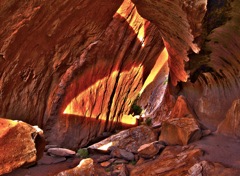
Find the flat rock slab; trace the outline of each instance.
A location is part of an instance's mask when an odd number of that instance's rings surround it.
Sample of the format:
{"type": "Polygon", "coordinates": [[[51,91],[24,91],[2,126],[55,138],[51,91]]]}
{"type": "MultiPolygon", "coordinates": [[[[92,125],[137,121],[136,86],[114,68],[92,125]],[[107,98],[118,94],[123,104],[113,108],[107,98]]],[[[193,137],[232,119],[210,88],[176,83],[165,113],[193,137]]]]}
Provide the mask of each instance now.
{"type": "Polygon", "coordinates": [[[178,146],[167,146],[163,151],[159,157],[157,159],[146,162],[139,163],[131,172],[130,175],[133,176],[140,176],[157,175],[161,176],[170,175],[182,175],[182,173],[186,173],[186,176],[190,167],[197,163],[199,159],[203,154],[203,152],[199,149],[190,149],[182,150],[182,148],[178,146]]]}
{"type": "Polygon", "coordinates": [[[76,153],[76,152],[69,149],[61,148],[49,148],[47,151],[48,154],[57,156],[68,157],[74,156],[76,153]]]}
{"type": "Polygon", "coordinates": [[[151,158],[157,154],[158,154],[161,149],[165,148],[166,147],[159,142],[160,141],[156,141],[154,142],[142,145],[138,150],[139,157],[140,156],[144,158],[151,158]]]}
{"type": "Polygon", "coordinates": [[[121,149],[124,149],[128,151],[133,153],[137,153],[138,148],[143,144],[153,142],[157,140],[157,136],[155,132],[149,127],[144,125],[140,125],[142,126],[135,127],[127,130],[122,131],[117,134],[113,135],[110,137],[100,142],[95,144],[88,147],[89,149],[104,150],[108,150],[111,146],[115,146],[121,149]]]}

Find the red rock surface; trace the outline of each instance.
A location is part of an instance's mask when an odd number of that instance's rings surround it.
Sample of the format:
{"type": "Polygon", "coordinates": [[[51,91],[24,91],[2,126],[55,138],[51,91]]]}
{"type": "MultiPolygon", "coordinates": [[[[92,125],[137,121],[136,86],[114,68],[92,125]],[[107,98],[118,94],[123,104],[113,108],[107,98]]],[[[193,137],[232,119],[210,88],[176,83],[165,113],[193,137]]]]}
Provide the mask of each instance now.
{"type": "Polygon", "coordinates": [[[172,175],[187,175],[188,171],[188,169],[198,161],[200,156],[202,156],[203,152],[201,150],[197,149],[188,149],[184,151],[183,151],[178,147],[168,147],[164,149],[164,150],[158,158],[154,160],[151,160],[147,162],[141,164],[134,168],[130,173],[131,176],[135,176],[156,175],[163,176],[172,175]]]}
{"type": "Polygon", "coordinates": [[[74,149],[87,145],[89,141],[99,136],[106,131],[113,131],[119,128],[134,125],[135,121],[127,116],[132,103],[136,98],[165,45],[168,52],[169,80],[173,85],[162,85],[164,78],[168,74],[163,71],[168,69],[166,64],[156,77],[152,84],[147,87],[140,103],[145,108],[146,116],[151,116],[154,123],[158,123],[169,116],[175,100],[179,95],[184,95],[200,122],[212,130],[216,130],[218,126],[224,119],[234,100],[240,99],[239,58],[240,53],[239,36],[239,1],[210,1],[202,0],[198,1],[183,0],[163,1],[134,0],[132,4],[129,0],[105,1],[93,1],[87,0],[79,2],[67,0],[63,2],[50,1],[16,1],[0,0],[0,22],[0,116],[8,117],[25,121],[31,124],[37,124],[45,129],[47,138],[50,143],[74,149]]]}
{"type": "Polygon", "coordinates": [[[38,131],[32,126],[20,121],[16,121],[0,118],[0,175],[10,172],[15,169],[24,165],[27,166],[35,164],[37,160],[42,156],[45,144],[45,142],[41,135],[42,131],[38,131]]]}
{"type": "MultiPolygon", "coordinates": [[[[133,0],[137,8],[140,15],[154,23],[160,32],[165,42],[165,45],[168,50],[169,56],[168,63],[170,67],[170,75],[171,81],[175,86],[178,80],[187,81],[187,83],[179,83],[177,87],[171,88],[170,92],[173,94],[184,95],[202,123],[212,130],[216,130],[217,126],[225,117],[228,110],[231,106],[232,102],[240,97],[239,86],[239,53],[239,7],[240,5],[238,1],[183,1],[175,0],[170,2],[165,0],[161,1],[150,1],[146,0],[142,1],[133,0]],[[201,50],[198,55],[196,46],[201,50]],[[187,73],[189,73],[189,79],[187,80],[187,73]]],[[[165,101],[164,105],[159,108],[158,115],[161,118],[162,113],[171,108],[171,104],[165,101]]]]}
{"type": "Polygon", "coordinates": [[[189,61],[188,54],[188,50],[190,49],[196,53],[198,53],[200,49],[196,42],[193,42],[195,38],[201,35],[202,29],[202,21],[206,12],[206,0],[196,1],[185,1],[175,0],[170,2],[166,0],[160,1],[151,1],[145,0],[143,1],[133,0],[137,7],[138,11],[143,17],[152,21],[158,28],[163,38],[166,47],[169,53],[169,58],[168,62],[170,69],[171,78],[171,82],[176,85],[178,81],[187,81],[188,76],[184,68],[184,61],[189,61]]]}
{"type": "Polygon", "coordinates": [[[100,135],[105,131],[115,130],[117,126],[132,125],[137,121],[122,115],[127,114],[132,104],[163,48],[163,42],[155,26],[143,18],[138,14],[134,5],[129,0],[123,1],[119,0],[115,2],[101,1],[92,2],[88,0],[83,2],[66,1],[62,2],[49,1],[33,2],[4,1],[1,4],[0,19],[0,52],[1,56],[0,61],[0,115],[23,120],[32,124],[37,124],[44,127],[47,139],[50,143],[74,149],[85,145],[92,139],[100,135]]]}

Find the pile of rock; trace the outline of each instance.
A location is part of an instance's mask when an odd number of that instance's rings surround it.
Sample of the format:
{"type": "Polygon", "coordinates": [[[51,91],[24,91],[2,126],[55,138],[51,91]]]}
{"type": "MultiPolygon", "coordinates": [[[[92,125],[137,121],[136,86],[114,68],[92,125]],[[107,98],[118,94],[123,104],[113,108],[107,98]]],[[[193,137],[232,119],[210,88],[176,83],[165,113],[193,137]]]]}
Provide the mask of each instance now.
{"type": "MultiPolygon", "coordinates": [[[[205,153],[200,149],[196,148],[192,145],[188,145],[188,144],[198,140],[202,137],[209,135],[212,132],[202,127],[195,116],[188,107],[184,97],[180,96],[176,102],[169,119],[163,122],[161,127],[157,130],[144,125],[122,131],[100,142],[88,147],[92,160],[83,160],[80,162],[88,162],[88,167],[92,167],[86,175],[98,175],[125,176],[129,175],[134,176],[159,175],[187,175],[191,176],[200,175],[216,175],[222,173],[225,175],[240,175],[240,171],[236,169],[227,168],[220,164],[207,161],[201,161],[201,157],[205,153]]],[[[76,168],[68,172],[73,174],[77,169],[79,173],[83,173],[79,171],[80,166],[77,166],[76,168]]]]}

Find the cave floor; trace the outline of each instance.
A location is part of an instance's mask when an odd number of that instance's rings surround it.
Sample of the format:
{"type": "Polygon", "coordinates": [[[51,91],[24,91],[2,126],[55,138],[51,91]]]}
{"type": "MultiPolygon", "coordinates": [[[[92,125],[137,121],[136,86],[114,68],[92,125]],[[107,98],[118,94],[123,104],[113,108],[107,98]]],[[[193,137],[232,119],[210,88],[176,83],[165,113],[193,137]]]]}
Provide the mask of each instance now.
{"type": "MultiPolygon", "coordinates": [[[[215,162],[219,162],[225,165],[226,166],[232,167],[240,169],[240,151],[239,153],[240,145],[240,140],[238,139],[231,138],[217,134],[214,133],[210,135],[205,137],[200,140],[193,143],[189,144],[189,146],[194,146],[194,148],[199,148],[203,150],[204,152],[204,156],[200,159],[215,162]]],[[[45,165],[38,165],[28,168],[20,168],[12,172],[13,173],[6,174],[3,176],[51,176],[56,174],[64,170],[66,170],[74,167],[79,164],[80,158],[70,158],[63,162],[57,164],[45,165]]]]}
{"type": "Polygon", "coordinates": [[[203,150],[205,152],[203,157],[200,159],[214,162],[218,162],[230,167],[239,168],[240,170],[240,151],[239,153],[240,145],[240,139],[237,139],[228,137],[213,133],[213,134],[210,135],[203,138],[202,139],[191,144],[190,145],[190,146],[194,144],[195,148],[199,148],[203,150]]]}

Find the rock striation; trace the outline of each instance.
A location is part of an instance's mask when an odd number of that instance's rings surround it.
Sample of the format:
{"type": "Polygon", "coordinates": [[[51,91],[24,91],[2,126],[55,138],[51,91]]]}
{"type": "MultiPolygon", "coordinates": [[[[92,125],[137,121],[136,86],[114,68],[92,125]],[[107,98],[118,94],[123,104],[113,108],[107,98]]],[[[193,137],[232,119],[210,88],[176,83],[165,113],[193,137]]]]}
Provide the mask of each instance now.
{"type": "Polygon", "coordinates": [[[138,14],[134,5],[130,0],[111,2],[105,1],[95,2],[88,0],[81,2],[66,1],[57,3],[53,1],[29,2],[8,1],[4,0],[1,4],[0,19],[0,52],[1,56],[0,61],[0,115],[17,119],[33,124],[37,124],[44,129],[47,140],[50,144],[56,144],[62,147],[74,149],[84,146],[96,137],[101,136],[103,132],[112,131],[123,126],[131,126],[136,124],[136,119],[125,117],[129,112],[130,107],[136,98],[144,82],[164,47],[163,41],[155,26],[138,14]]]}

